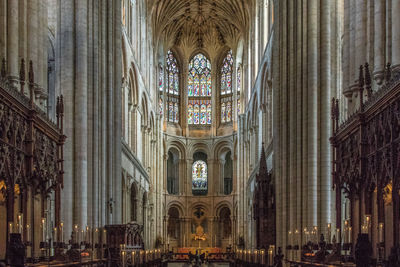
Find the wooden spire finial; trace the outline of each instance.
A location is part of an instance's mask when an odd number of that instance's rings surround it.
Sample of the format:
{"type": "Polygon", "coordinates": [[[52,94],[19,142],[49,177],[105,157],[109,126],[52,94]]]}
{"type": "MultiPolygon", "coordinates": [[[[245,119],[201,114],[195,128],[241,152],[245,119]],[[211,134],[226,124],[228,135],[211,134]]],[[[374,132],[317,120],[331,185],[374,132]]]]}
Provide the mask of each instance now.
{"type": "Polygon", "coordinates": [[[32,60],[30,60],[29,65],[29,74],[28,72],[29,78],[29,83],[32,84],[34,83],[34,78],[33,65],[32,60]]]}
{"type": "Polygon", "coordinates": [[[25,61],[22,57],[21,62],[19,77],[21,82],[24,82],[26,77],[25,72],[25,61]]]}
{"type": "Polygon", "coordinates": [[[367,63],[365,63],[365,78],[366,88],[368,95],[368,97],[371,97],[372,93],[371,82],[371,77],[369,69],[369,64],[367,63]]]}
{"type": "Polygon", "coordinates": [[[389,82],[391,78],[391,64],[392,63],[388,62],[385,69],[385,78],[386,82],[389,82]]]}
{"type": "Polygon", "coordinates": [[[4,78],[6,77],[6,62],[5,58],[2,59],[1,72],[1,77],[4,78]]]}

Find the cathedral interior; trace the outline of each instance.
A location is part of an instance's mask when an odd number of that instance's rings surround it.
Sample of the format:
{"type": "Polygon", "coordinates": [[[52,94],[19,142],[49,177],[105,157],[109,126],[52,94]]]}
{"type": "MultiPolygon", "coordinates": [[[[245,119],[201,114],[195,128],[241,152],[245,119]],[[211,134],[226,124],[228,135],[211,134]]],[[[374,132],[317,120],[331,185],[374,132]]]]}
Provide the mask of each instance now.
{"type": "Polygon", "coordinates": [[[255,266],[282,267],[317,266],[400,267],[400,0],[46,0],[0,0],[0,266],[255,266]]]}

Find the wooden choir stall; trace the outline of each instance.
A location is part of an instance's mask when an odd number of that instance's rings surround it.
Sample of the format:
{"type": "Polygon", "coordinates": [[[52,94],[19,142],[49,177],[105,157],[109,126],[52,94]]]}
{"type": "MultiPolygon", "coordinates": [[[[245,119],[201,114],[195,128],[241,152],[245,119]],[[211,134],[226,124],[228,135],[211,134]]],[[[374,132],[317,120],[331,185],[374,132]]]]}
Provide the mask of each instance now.
{"type": "Polygon", "coordinates": [[[55,249],[61,241],[57,232],[63,231],[60,222],[60,193],[63,183],[63,145],[66,138],[63,132],[63,101],[62,96],[58,97],[56,111],[56,122],[51,121],[44,110],[36,104],[34,75],[32,62],[29,62],[29,71],[27,87],[25,79],[26,70],[24,59],[21,60],[20,73],[19,77],[9,77],[6,72],[6,63],[4,58],[1,65],[0,86],[0,261],[6,260],[11,266],[24,266],[24,261],[35,261],[54,255],[55,249]]]}
{"type": "Polygon", "coordinates": [[[387,262],[391,266],[400,266],[399,256],[399,225],[400,159],[400,73],[392,74],[388,65],[386,69],[386,83],[376,91],[372,91],[370,72],[368,64],[360,67],[359,86],[359,109],[345,121],[339,124],[339,101],[333,98],[332,107],[332,139],[333,182],[336,190],[336,211],[337,217],[336,226],[342,243],[345,254],[355,258],[357,264],[366,264],[387,262]]]}

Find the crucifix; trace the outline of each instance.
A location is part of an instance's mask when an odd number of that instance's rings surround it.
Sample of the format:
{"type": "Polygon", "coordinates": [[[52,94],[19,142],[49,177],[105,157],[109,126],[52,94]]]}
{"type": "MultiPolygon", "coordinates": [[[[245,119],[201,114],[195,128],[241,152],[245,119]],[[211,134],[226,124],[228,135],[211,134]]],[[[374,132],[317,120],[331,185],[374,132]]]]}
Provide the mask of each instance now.
{"type": "Polygon", "coordinates": [[[204,214],[204,213],[199,206],[194,213],[194,214],[199,220],[204,214]]]}

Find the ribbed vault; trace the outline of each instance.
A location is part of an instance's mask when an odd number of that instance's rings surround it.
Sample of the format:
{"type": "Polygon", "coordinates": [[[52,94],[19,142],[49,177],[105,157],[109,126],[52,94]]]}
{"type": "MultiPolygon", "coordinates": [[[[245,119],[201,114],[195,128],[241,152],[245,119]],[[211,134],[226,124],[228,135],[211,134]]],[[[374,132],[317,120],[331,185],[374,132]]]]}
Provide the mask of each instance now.
{"type": "Polygon", "coordinates": [[[239,37],[248,30],[249,4],[253,1],[237,0],[159,0],[154,2],[152,9],[152,17],[153,33],[158,42],[161,41],[167,46],[178,46],[188,48],[204,48],[212,46],[216,48],[223,46],[235,46],[239,37]]]}

